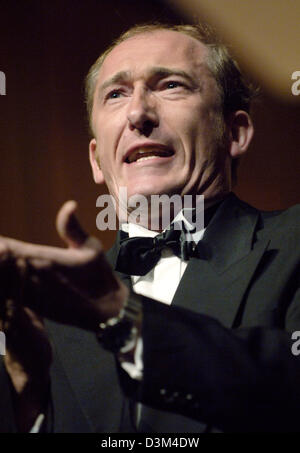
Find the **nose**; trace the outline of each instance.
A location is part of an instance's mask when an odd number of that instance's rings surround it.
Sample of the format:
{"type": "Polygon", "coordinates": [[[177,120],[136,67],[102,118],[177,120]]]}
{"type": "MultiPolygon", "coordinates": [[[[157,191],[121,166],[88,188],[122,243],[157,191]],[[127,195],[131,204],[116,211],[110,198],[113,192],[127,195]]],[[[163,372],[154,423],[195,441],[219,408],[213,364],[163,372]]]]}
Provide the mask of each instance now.
{"type": "Polygon", "coordinates": [[[132,98],[128,107],[127,117],[128,119],[130,129],[132,130],[136,129],[137,130],[144,135],[150,135],[151,131],[158,126],[159,122],[155,101],[153,98],[153,94],[143,87],[140,87],[135,89],[133,93],[132,98]]]}

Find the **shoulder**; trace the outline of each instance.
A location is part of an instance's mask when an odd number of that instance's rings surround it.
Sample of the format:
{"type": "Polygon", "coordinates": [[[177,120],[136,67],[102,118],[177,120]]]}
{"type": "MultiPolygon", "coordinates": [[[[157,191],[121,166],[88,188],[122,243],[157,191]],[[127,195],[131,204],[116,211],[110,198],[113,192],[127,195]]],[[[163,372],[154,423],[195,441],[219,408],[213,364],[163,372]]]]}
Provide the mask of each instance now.
{"type": "Polygon", "coordinates": [[[300,204],[299,204],[280,211],[260,211],[260,215],[265,229],[270,230],[274,230],[298,233],[300,236],[300,204]]]}
{"type": "Polygon", "coordinates": [[[300,204],[295,205],[283,210],[279,210],[269,211],[259,210],[245,202],[240,200],[237,197],[237,202],[242,210],[243,209],[245,213],[256,212],[258,215],[257,231],[256,229],[258,239],[267,236],[280,239],[281,242],[294,242],[297,249],[299,249],[300,231],[300,204]]]}
{"type": "Polygon", "coordinates": [[[283,210],[274,210],[270,211],[264,210],[260,210],[246,202],[238,198],[235,194],[231,194],[234,202],[244,213],[258,213],[262,220],[265,227],[278,226],[291,226],[291,224],[298,228],[300,227],[300,203],[283,210]]]}

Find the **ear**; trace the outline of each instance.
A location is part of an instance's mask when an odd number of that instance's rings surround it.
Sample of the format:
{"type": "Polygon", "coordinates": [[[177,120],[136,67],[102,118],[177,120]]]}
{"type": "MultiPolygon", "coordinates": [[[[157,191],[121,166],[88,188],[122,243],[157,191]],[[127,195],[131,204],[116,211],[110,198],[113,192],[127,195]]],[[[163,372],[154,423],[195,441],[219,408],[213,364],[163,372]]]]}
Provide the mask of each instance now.
{"type": "Polygon", "coordinates": [[[100,163],[97,150],[97,143],[95,138],[94,138],[90,141],[89,146],[89,158],[94,180],[96,184],[100,184],[104,183],[104,180],[103,173],[100,167],[100,163]]]}
{"type": "Polygon", "coordinates": [[[252,121],[248,113],[244,111],[240,110],[233,113],[229,121],[230,144],[229,151],[232,158],[238,158],[246,152],[251,141],[254,133],[254,129],[252,121]]]}

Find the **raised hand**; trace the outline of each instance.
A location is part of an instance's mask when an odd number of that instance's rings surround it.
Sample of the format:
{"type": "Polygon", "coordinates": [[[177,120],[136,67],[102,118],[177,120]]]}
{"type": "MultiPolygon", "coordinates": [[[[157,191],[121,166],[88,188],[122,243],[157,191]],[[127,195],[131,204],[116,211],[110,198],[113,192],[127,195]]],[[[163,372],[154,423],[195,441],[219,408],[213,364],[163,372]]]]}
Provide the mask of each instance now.
{"type": "Polygon", "coordinates": [[[75,216],[76,202],[70,201],[63,205],[57,216],[57,229],[61,237],[69,245],[67,249],[31,244],[0,236],[0,279],[2,268],[5,281],[2,286],[5,290],[0,300],[11,298],[15,300],[17,304],[31,308],[41,316],[45,316],[56,321],[74,325],[87,329],[96,331],[99,323],[117,315],[125,302],[128,292],[126,286],[117,278],[106,259],[100,241],[87,235],[80,226],[75,216]]]}

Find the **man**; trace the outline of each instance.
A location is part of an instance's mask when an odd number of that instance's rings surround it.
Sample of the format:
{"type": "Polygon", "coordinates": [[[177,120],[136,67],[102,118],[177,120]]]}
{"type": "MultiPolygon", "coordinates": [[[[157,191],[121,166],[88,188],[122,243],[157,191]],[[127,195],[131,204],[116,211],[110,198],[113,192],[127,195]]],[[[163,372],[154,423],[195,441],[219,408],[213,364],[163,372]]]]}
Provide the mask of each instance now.
{"type": "Polygon", "coordinates": [[[120,272],[113,273],[103,254],[100,243],[83,232],[74,216],[76,206],[72,201],[64,205],[57,218],[58,231],[70,248],[62,249],[26,244],[6,238],[1,238],[2,286],[2,329],[7,333],[7,350],[1,376],[5,396],[1,402],[1,412],[7,414],[1,430],[30,430],[40,413],[46,416],[41,429],[54,432],[113,432],[134,430],[160,432],[254,431],[298,431],[300,361],[291,351],[291,333],[300,326],[299,255],[299,207],[280,213],[260,213],[231,194],[234,161],[245,153],[253,135],[253,126],[248,112],[251,93],[227,52],[208,32],[197,27],[181,26],[170,28],[160,25],[134,28],[121,37],[91,68],[87,81],[88,106],[93,136],[89,146],[92,171],[96,183],[106,183],[118,206],[119,187],[127,187],[128,197],[140,194],[150,200],[152,195],[205,195],[206,223],[203,229],[193,233],[194,247],[188,256],[177,256],[166,242],[168,253],[163,255],[162,235],[151,243],[150,250],[156,255],[155,243],[159,245],[159,255],[153,265],[143,246],[144,260],[131,262],[128,256],[137,256],[138,242],[132,242],[134,236],[152,237],[159,233],[148,229],[151,224],[127,225],[130,238],[119,238],[108,256],[111,265],[120,272]],[[50,318],[45,327],[53,345],[51,350],[40,315],[50,318]],[[132,264],[142,272],[130,270],[132,264]],[[128,291],[131,286],[139,296],[128,291]]]}

